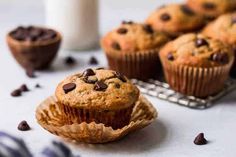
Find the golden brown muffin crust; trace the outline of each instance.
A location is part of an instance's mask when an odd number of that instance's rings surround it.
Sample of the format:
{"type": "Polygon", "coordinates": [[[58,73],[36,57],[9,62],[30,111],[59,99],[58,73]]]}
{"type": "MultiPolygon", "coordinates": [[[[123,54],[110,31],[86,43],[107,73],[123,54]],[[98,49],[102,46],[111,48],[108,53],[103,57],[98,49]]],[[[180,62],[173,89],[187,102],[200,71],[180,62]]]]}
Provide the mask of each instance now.
{"type": "Polygon", "coordinates": [[[86,109],[111,110],[121,109],[129,107],[134,104],[137,100],[139,96],[139,92],[138,88],[134,85],[124,76],[118,73],[111,70],[100,69],[94,70],[96,69],[88,69],[81,73],[75,74],[68,77],[57,86],[55,94],[59,102],[65,105],[69,105],[70,107],[74,107],[86,109]]]}
{"type": "Polygon", "coordinates": [[[220,17],[205,27],[202,33],[205,35],[214,39],[216,39],[231,45],[235,47],[236,47],[236,12],[234,13],[221,15],[220,17]]]}
{"type": "Polygon", "coordinates": [[[161,50],[160,54],[161,60],[167,60],[173,63],[173,64],[190,66],[197,67],[210,67],[221,66],[233,61],[234,60],[234,56],[231,48],[217,40],[210,39],[200,34],[197,34],[191,33],[182,36],[173,41],[169,43],[161,50]]]}
{"type": "Polygon", "coordinates": [[[166,34],[158,32],[153,31],[152,27],[150,25],[131,22],[123,22],[122,25],[115,29],[105,35],[101,41],[101,44],[103,48],[106,52],[112,52],[117,51],[115,52],[130,53],[134,53],[141,52],[145,53],[146,51],[147,50],[158,49],[166,43],[169,39],[166,34]]]}
{"type": "Polygon", "coordinates": [[[188,0],[187,3],[189,7],[190,7],[198,13],[199,13],[206,16],[211,17],[215,17],[219,16],[219,15],[227,12],[232,11],[236,8],[236,0],[188,0]]]}
{"type": "Polygon", "coordinates": [[[159,31],[163,31],[173,36],[177,36],[183,33],[194,31],[195,31],[202,27],[204,23],[204,19],[203,16],[197,14],[188,7],[186,5],[178,4],[170,4],[166,6],[164,6],[155,11],[146,19],[146,23],[152,25],[153,29],[159,31]]]}

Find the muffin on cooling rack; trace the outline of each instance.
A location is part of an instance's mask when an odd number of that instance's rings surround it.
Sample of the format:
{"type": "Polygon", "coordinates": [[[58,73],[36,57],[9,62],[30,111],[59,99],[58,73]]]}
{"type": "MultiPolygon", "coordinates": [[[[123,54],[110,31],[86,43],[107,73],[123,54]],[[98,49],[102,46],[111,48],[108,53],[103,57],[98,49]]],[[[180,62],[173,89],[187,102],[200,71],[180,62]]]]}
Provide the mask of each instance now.
{"type": "Polygon", "coordinates": [[[236,9],[236,0],[188,0],[187,3],[189,7],[196,11],[196,12],[205,16],[208,18],[214,18],[224,13],[232,11],[235,9],[236,9]]]}
{"type": "Polygon", "coordinates": [[[150,25],[146,24],[142,24],[131,22],[123,22],[122,25],[115,29],[105,35],[101,41],[102,48],[103,48],[107,57],[110,69],[120,72],[130,78],[137,78],[143,80],[156,77],[160,73],[161,69],[158,54],[159,50],[169,39],[166,34],[159,32],[154,31],[150,25]]]}
{"type": "Polygon", "coordinates": [[[155,31],[162,31],[167,33],[172,36],[175,37],[187,32],[197,31],[203,26],[205,22],[203,16],[197,14],[187,6],[186,5],[178,4],[169,4],[169,5],[161,7],[155,11],[146,19],[146,23],[151,25],[155,31]]]}
{"type": "Polygon", "coordinates": [[[131,115],[133,108],[139,97],[139,92],[138,88],[129,81],[126,77],[119,73],[111,70],[99,69],[88,69],[81,73],[70,76],[60,83],[57,88],[55,94],[57,98],[64,117],[66,121],[72,124],[75,123],[80,123],[84,122],[89,123],[91,122],[102,123],[106,126],[110,126],[114,129],[122,128],[130,122],[131,115]]]}
{"type": "MultiPolygon", "coordinates": [[[[230,14],[226,14],[222,15],[217,19],[205,27],[205,28],[202,33],[207,36],[211,38],[219,40],[232,46],[235,56],[236,54],[236,13],[228,13],[230,14]]],[[[231,70],[231,75],[235,77],[236,75],[236,63],[235,61],[231,70]]]]}
{"type": "Polygon", "coordinates": [[[179,92],[183,94],[192,96],[201,97],[205,97],[216,94],[222,90],[225,82],[229,76],[229,72],[234,60],[234,55],[232,49],[226,45],[221,42],[216,40],[210,39],[200,34],[191,33],[181,36],[173,41],[168,43],[160,52],[160,57],[164,70],[166,80],[170,87],[179,92]]]}

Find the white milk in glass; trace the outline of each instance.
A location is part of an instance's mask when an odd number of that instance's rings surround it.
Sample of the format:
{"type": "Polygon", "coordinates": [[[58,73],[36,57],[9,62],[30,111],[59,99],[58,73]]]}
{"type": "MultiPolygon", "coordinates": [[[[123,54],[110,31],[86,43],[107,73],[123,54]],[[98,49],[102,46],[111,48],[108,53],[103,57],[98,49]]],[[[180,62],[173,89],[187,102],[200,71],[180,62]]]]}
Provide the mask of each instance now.
{"type": "Polygon", "coordinates": [[[45,0],[46,12],[46,22],[49,27],[54,28],[62,33],[63,37],[63,41],[62,48],[72,50],[82,50],[94,48],[98,45],[99,36],[98,29],[98,0],[45,0]]]}

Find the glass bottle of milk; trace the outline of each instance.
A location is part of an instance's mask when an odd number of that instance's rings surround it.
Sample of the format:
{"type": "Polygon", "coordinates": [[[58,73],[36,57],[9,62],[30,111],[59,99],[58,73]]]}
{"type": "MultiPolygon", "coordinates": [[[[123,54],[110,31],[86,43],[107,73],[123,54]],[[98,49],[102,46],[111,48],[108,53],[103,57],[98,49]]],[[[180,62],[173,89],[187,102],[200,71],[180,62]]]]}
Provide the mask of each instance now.
{"type": "Polygon", "coordinates": [[[63,41],[62,48],[70,50],[82,50],[91,49],[97,46],[99,38],[98,13],[98,0],[45,0],[46,12],[46,22],[48,26],[57,30],[61,32],[63,36],[63,41]]]}

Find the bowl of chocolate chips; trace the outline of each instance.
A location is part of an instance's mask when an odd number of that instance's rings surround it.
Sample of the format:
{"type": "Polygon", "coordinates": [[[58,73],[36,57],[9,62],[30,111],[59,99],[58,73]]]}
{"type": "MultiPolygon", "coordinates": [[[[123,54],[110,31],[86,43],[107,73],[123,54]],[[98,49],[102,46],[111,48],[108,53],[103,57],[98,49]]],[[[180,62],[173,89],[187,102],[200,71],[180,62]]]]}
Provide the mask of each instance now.
{"type": "Polygon", "coordinates": [[[21,66],[27,70],[29,69],[36,70],[41,70],[46,69],[49,67],[56,56],[59,49],[62,38],[61,34],[55,30],[43,27],[33,26],[29,26],[25,27],[23,26],[19,26],[13,30],[8,33],[6,39],[7,43],[12,54],[16,60],[21,66]]]}

